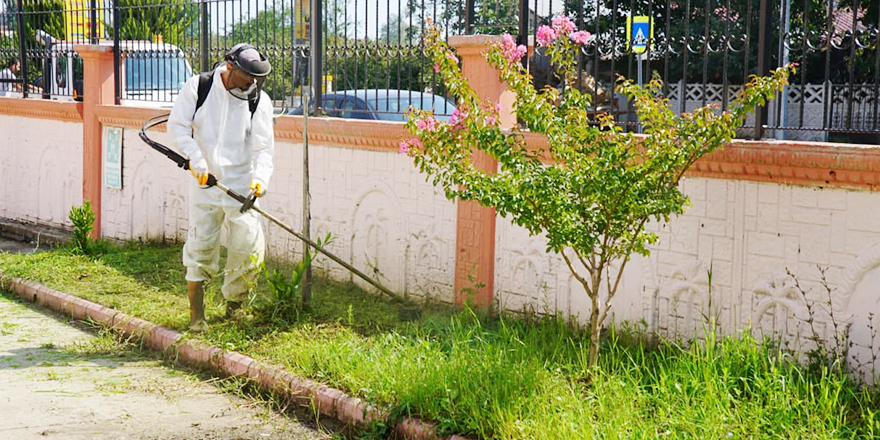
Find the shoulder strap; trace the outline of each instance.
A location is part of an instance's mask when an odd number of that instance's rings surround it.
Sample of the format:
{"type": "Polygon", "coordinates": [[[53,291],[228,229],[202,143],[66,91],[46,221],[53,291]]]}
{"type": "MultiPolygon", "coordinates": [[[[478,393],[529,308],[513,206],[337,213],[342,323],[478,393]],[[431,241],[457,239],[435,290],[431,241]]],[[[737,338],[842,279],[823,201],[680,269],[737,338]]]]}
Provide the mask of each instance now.
{"type": "Polygon", "coordinates": [[[211,71],[203,72],[199,75],[199,81],[198,85],[196,107],[195,105],[194,115],[204,103],[209,93],[212,86],[213,80],[213,75],[214,71],[212,69],[211,71]]]}
{"type": "Polygon", "coordinates": [[[258,107],[260,100],[260,98],[262,94],[260,90],[257,90],[257,93],[255,98],[254,99],[250,99],[248,100],[249,108],[251,115],[252,119],[258,107]]]}

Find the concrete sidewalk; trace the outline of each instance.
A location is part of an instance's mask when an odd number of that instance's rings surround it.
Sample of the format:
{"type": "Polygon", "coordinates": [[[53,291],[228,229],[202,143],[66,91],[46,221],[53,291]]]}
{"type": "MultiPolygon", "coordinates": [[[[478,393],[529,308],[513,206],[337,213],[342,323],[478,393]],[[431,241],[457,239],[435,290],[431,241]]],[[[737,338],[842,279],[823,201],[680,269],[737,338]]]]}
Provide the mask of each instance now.
{"type": "MultiPolygon", "coordinates": [[[[0,433],[2,439],[262,439],[329,439],[329,435],[291,417],[269,410],[266,405],[221,392],[218,388],[189,373],[168,368],[150,354],[123,348],[109,336],[98,336],[74,323],[12,300],[7,294],[0,294],[0,433]]],[[[0,249],[29,251],[33,246],[0,240],[0,249]]]]}

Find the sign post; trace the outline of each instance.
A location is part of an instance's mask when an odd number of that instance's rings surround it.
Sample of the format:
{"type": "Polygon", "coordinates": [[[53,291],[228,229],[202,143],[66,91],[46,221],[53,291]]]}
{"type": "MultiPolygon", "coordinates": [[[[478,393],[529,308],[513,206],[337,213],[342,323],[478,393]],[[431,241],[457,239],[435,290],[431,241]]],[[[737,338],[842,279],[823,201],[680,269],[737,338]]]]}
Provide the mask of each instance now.
{"type": "MultiPolygon", "coordinates": [[[[649,46],[653,40],[653,20],[647,16],[631,16],[627,18],[627,34],[629,37],[629,46],[633,53],[635,53],[637,58],[637,73],[639,87],[643,86],[643,62],[645,58],[645,54],[648,50],[649,46]]],[[[639,125],[638,130],[641,134],[641,126],[639,125]]]]}
{"type": "Polygon", "coordinates": [[[644,54],[648,51],[648,46],[653,40],[653,22],[651,18],[647,16],[630,16],[627,20],[627,34],[630,36],[629,41],[630,50],[637,55],[639,62],[638,66],[639,70],[639,76],[638,80],[640,86],[643,84],[642,70],[641,62],[644,58],[644,54]]]}

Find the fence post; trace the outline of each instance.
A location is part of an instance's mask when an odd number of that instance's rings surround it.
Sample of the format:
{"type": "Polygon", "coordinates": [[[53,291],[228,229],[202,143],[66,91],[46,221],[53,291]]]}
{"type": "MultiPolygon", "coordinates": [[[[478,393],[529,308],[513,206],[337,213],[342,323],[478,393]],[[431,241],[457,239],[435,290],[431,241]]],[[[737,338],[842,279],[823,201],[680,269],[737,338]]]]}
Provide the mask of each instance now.
{"type": "Polygon", "coordinates": [[[114,101],[116,105],[121,105],[122,89],[121,81],[122,77],[121,72],[121,60],[120,37],[119,33],[120,27],[120,7],[118,1],[113,1],[113,38],[114,42],[113,51],[114,73],[114,101]]]}
{"type": "MultiPolygon", "coordinates": [[[[518,33],[517,44],[522,45],[529,46],[528,40],[529,30],[529,0],[519,0],[519,14],[518,33]]],[[[528,55],[522,58],[522,63],[524,67],[528,68],[528,55]]]]}
{"type": "Polygon", "coordinates": [[[473,27],[475,8],[474,0],[465,0],[465,34],[469,35],[473,34],[473,27]]]}
{"type": "MultiPolygon", "coordinates": [[[[322,0],[312,0],[311,4],[310,19],[311,71],[314,101],[314,114],[319,115],[322,92],[322,56],[323,52],[322,23],[322,0]]],[[[308,103],[304,104],[307,108],[308,103]]]]}
{"type": "Polygon", "coordinates": [[[96,219],[91,237],[98,240],[101,236],[102,199],[101,195],[102,185],[102,125],[98,118],[96,111],[97,107],[112,102],[114,81],[111,77],[115,71],[112,65],[114,60],[113,48],[108,45],[77,44],[73,47],[83,60],[83,101],[82,105],[83,135],[83,161],[82,165],[83,191],[83,201],[89,200],[92,204],[96,219]]]}
{"type": "Polygon", "coordinates": [[[25,25],[23,4],[23,0],[17,0],[17,19],[19,42],[19,61],[21,65],[22,85],[22,96],[26,98],[28,95],[28,86],[29,82],[28,69],[28,64],[26,54],[26,41],[27,34],[25,25]]]}
{"type": "MultiPolygon", "coordinates": [[[[495,232],[496,217],[494,208],[480,206],[476,201],[458,201],[457,210],[455,256],[454,292],[455,304],[464,304],[469,298],[474,306],[491,307],[494,301],[495,232]],[[469,293],[465,289],[473,289],[469,293]]],[[[501,104],[504,110],[500,115],[500,121],[503,128],[513,128],[516,123],[516,117],[513,107],[514,95],[499,78],[498,74],[485,59],[484,54],[492,44],[499,44],[502,40],[502,36],[474,35],[466,36],[449,36],[449,45],[455,48],[462,61],[462,73],[479,97],[491,103],[497,102],[501,104]]],[[[497,161],[483,151],[473,152],[472,160],[475,165],[486,172],[493,173],[497,171],[497,161]]]]}
{"type": "Polygon", "coordinates": [[[200,0],[200,53],[201,57],[202,71],[205,72],[210,70],[209,49],[209,37],[208,22],[209,18],[208,13],[208,5],[207,0],[200,0]]]}
{"type": "MultiPolygon", "coordinates": [[[[771,0],[760,0],[759,19],[758,53],[757,58],[757,75],[761,76],[765,76],[769,74],[771,67],[771,56],[773,52],[771,45],[773,10],[771,0]]],[[[754,137],[759,140],[764,137],[764,127],[768,121],[768,110],[766,106],[757,107],[755,115],[755,128],[754,137]]]]}
{"type": "Polygon", "coordinates": [[[97,9],[97,0],[91,0],[90,3],[90,12],[89,10],[90,18],[89,24],[90,34],[90,44],[98,44],[99,38],[98,32],[97,9]]]}

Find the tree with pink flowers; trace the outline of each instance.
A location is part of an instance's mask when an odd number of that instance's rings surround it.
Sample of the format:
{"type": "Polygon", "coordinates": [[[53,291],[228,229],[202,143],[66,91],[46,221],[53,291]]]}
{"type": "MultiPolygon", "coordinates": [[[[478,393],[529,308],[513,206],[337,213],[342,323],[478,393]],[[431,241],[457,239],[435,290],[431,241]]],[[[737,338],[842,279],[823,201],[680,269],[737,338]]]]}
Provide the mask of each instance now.
{"type": "Polygon", "coordinates": [[[435,27],[425,31],[425,44],[445,85],[457,100],[457,108],[448,123],[436,120],[430,111],[411,109],[406,126],[416,137],[400,141],[400,151],[413,157],[416,166],[445,191],[448,199],[474,200],[527,229],[531,234],[546,237],[548,251],[560,254],[574,277],[583,287],[592,304],[589,317],[590,344],[589,361],[594,367],[598,358],[600,335],[629,259],[635,253],[647,255],[657,236],[644,228],[649,221],[669,221],[670,217],[683,213],[690,201],[679,189],[679,181],[690,166],[701,157],[728,144],[747,115],[785,86],[791,67],[777,69],[770,77],[754,78],[724,113],[708,106],[682,115],[675,114],[660,95],[661,83],[656,77],[643,88],[621,77],[616,90],[634,100],[645,135],[624,132],[609,114],[593,115],[590,110],[590,97],[576,88],[575,59],[580,46],[591,44],[590,33],[578,30],[570,19],[561,15],[537,30],[536,40],[546,51],[564,84],[562,91],[549,87],[539,91],[520,62],[527,50],[507,35],[485,55],[516,96],[514,111],[525,130],[546,135],[548,147],[537,150],[526,145],[520,129],[504,130],[499,123],[500,105],[481,101],[460,72],[458,61],[435,27]],[[486,173],[473,165],[472,154],[480,149],[498,161],[498,172],[486,173]]]}

